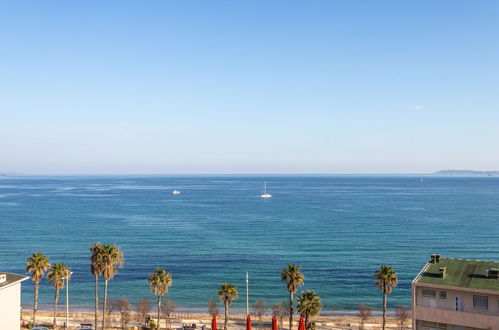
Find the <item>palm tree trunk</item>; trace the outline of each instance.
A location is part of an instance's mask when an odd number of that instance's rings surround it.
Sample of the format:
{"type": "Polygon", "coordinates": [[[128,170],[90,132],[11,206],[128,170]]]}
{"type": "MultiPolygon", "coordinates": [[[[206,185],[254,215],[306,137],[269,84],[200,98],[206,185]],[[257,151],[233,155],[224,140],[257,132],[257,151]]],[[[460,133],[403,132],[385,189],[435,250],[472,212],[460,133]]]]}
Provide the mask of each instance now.
{"type": "Polygon", "coordinates": [[[160,317],[161,301],[161,295],[158,294],[158,303],[157,320],[157,329],[160,329],[160,317]]]}
{"type": "Polygon", "coordinates": [[[382,329],[385,330],[386,319],[387,303],[387,295],[384,291],[383,296],[383,314],[382,329]]]}
{"type": "Polygon", "coordinates": [[[224,304],[225,308],[225,312],[224,325],[224,330],[227,330],[228,323],[229,307],[226,301],[224,304]]]}
{"type": "Polygon", "coordinates": [[[290,306],[289,323],[289,330],[292,330],[293,316],[293,293],[294,292],[290,291],[290,296],[289,300],[290,306]]]}
{"type": "Polygon", "coordinates": [[[33,326],[35,326],[36,318],[37,307],[38,299],[39,283],[37,280],[34,285],[34,300],[33,317],[33,326]]]}
{"type": "Polygon", "coordinates": [[[98,307],[99,309],[98,300],[98,275],[95,275],[95,321],[94,325],[96,330],[98,326],[98,307]]]}
{"type": "Polygon", "coordinates": [[[54,315],[53,324],[54,328],[56,327],[57,319],[57,309],[59,294],[59,288],[57,288],[55,289],[54,302],[54,315]]]}
{"type": "Polygon", "coordinates": [[[106,315],[107,297],[107,293],[108,281],[109,280],[105,279],[104,292],[103,310],[102,328],[102,330],[105,330],[106,315]]]}

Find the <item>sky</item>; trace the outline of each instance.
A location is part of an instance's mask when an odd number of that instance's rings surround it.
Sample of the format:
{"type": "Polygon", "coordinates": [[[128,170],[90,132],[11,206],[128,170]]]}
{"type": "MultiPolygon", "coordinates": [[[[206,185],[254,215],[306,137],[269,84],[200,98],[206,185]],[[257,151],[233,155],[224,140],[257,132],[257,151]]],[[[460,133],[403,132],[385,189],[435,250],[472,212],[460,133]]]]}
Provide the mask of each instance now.
{"type": "Polygon", "coordinates": [[[0,171],[28,174],[177,174],[203,173],[427,173],[443,169],[499,170],[499,1],[209,1],[0,1],[0,171]]]}

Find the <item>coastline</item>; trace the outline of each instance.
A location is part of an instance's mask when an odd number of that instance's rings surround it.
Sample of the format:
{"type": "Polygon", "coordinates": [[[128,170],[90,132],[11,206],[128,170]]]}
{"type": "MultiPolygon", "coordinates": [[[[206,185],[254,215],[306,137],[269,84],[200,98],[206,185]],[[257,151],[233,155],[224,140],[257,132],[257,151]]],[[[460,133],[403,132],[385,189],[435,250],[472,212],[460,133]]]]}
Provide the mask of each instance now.
{"type": "MultiPolygon", "coordinates": [[[[358,310],[349,309],[339,310],[334,310],[322,309],[320,315],[322,317],[330,318],[345,317],[355,317],[359,314],[358,310]]],[[[175,315],[180,315],[203,316],[208,315],[207,308],[180,308],[176,308],[175,315]]],[[[81,314],[90,313],[94,313],[94,307],[89,306],[85,307],[70,305],[69,308],[69,313],[81,314]]],[[[39,305],[38,311],[53,313],[53,305],[39,305]]],[[[230,311],[234,315],[245,315],[245,309],[237,308],[231,308],[230,311]]],[[[31,313],[32,311],[32,305],[22,305],[22,312],[31,313]]],[[[383,311],[373,308],[372,313],[373,317],[381,317],[383,311]]],[[[58,304],[58,312],[65,312],[65,304],[58,304]]],[[[389,308],[387,311],[387,315],[392,316],[394,315],[394,310],[389,308]]],[[[221,315],[223,311],[223,307],[219,306],[221,315]]],[[[268,314],[271,314],[271,306],[268,309],[268,314]]],[[[153,311],[156,305],[152,304],[153,311]]],[[[252,310],[250,306],[250,315],[252,310]]],[[[132,311],[134,307],[132,303],[132,311]]]]}
{"type": "MultiPolygon", "coordinates": [[[[314,318],[316,325],[316,329],[356,329],[362,326],[360,318],[356,315],[339,315],[333,316],[321,315],[314,318]]],[[[169,320],[172,329],[182,329],[182,324],[195,324],[198,329],[204,328],[211,329],[211,324],[212,316],[207,313],[202,314],[184,313],[176,313],[171,314],[169,320]]],[[[71,311],[69,314],[69,329],[76,329],[83,323],[89,324],[94,322],[94,312],[79,312],[71,311]]],[[[245,314],[238,313],[229,316],[229,329],[246,329],[246,318],[245,314]]],[[[53,311],[47,310],[38,310],[37,315],[38,325],[51,325],[53,320],[53,311]]],[[[253,327],[258,329],[262,328],[266,329],[271,327],[272,316],[268,315],[263,316],[261,325],[258,317],[252,315],[252,321],[253,327]]],[[[118,313],[111,313],[107,319],[108,326],[105,327],[110,330],[121,329],[121,315],[118,313]]],[[[374,315],[365,321],[362,329],[377,329],[381,328],[382,318],[378,315],[374,315]]],[[[392,315],[387,315],[387,329],[400,329],[400,325],[397,319],[392,315]]],[[[140,329],[136,319],[137,315],[131,311],[128,329],[140,329]]],[[[32,311],[23,309],[21,313],[21,320],[25,322],[31,322],[32,311]]],[[[63,325],[65,318],[65,312],[59,309],[57,315],[59,328],[63,325]]],[[[221,310],[217,318],[219,329],[223,323],[223,311],[221,310]]],[[[409,329],[412,327],[410,317],[404,324],[404,329],[409,329]]],[[[162,314],[162,327],[166,327],[166,316],[162,314]]],[[[285,316],[282,324],[284,328],[288,328],[288,323],[285,316]]],[[[153,309],[149,314],[153,320],[157,319],[153,309]]],[[[99,316],[99,322],[103,319],[101,310],[99,316]]],[[[298,316],[293,324],[296,329],[298,316]]]]}

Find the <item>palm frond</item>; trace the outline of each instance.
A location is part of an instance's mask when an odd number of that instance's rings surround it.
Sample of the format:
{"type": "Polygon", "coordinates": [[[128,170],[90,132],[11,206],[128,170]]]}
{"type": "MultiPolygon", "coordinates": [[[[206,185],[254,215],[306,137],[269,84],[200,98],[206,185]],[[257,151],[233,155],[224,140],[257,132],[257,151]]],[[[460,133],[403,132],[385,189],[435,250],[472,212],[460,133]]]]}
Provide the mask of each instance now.
{"type": "Polygon", "coordinates": [[[27,259],[27,265],[25,271],[31,274],[31,278],[34,282],[38,283],[42,279],[46,271],[51,267],[48,257],[44,255],[41,251],[37,253],[33,253],[31,257],[27,259]]]}
{"type": "Polygon", "coordinates": [[[384,294],[388,294],[392,292],[393,288],[398,285],[397,273],[395,272],[393,268],[387,265],[383,264],[374,274],[373,278],[377,280],[375,284],[384,294]]]}

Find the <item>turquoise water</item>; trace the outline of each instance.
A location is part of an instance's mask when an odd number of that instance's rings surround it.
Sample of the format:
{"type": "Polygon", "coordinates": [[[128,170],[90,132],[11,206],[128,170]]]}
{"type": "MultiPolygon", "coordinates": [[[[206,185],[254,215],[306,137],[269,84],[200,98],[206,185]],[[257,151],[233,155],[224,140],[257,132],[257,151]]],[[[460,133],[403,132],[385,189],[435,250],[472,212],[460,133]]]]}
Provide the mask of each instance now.
{"type": "MultiPolygon", "coordinates": [[[[250,301],[265,299],[270,304],[287,299],[285,285],[280,280],[280,270],[289,262],[302,265],[305,276],[305,289],[314,289],[321,297],[326,310],[353,310],[361,302],[380,308],[381,297],[371,276],[381,262],[389,264],[398,271],[400,284],[389,297],[389,306],[410,305],[410,283],[431,253],[440,252],[443,256],[497,260],[499,249],[499,177],[447,177],[425,176],[422,183],[419,176],[282,176],[209,177],[147,176],[96,176],[92,177],[0,177],[0,271],[23,273],[25,260],[32,252],[43,251],[54,262],[63,262],[71,266],[74,273],[71,285],[71,303],[81,308],[91,307],[93,302],[93,279],[89,271],[89,245],[96,241],[119,244],[125,255],[125,266],[110,284],[110,297],[126,297],[134,302],[141,298],[153,298],[146,282],[149,273],[156,267],[163,267],[172,272],[174,281],[169,296],[182,308],[204,310],[209,298],[216,297],[217,287],[226,280],[238,285],[241,296],[233,305],[237,310],[244,307],[245,271],[250,273],[250,301]],[[266,201],[260,197],[264,179],[273,198],[266,201]],[[182,196],[171,195],[171,189],[182,190],[182,196]]],[[[52,287],[44,280],[40,295],[42,305],[51,304],[53,297],[52,287]]],[[[27,280],[23,286],[23,304],[30,305],[32,300],[32,284],[27,280]]]]}

